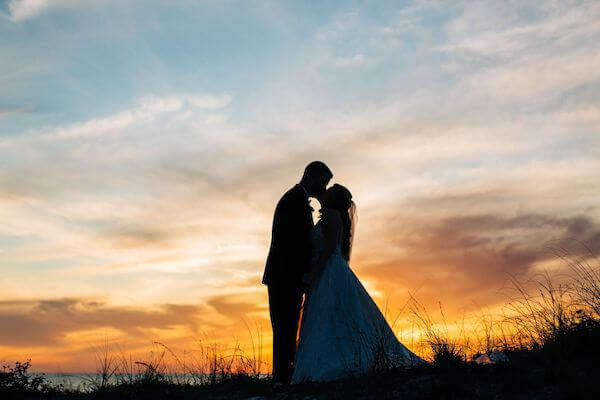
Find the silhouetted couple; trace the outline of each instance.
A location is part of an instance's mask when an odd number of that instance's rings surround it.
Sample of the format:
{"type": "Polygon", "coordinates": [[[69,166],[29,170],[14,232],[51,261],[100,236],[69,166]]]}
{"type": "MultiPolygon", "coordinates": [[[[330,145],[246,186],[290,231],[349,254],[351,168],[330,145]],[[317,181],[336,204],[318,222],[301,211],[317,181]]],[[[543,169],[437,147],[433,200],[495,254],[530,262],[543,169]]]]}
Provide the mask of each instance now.
{"type": "Polygon", "coordinates": [[[273,223],[271,244],[262,282],[268,286],[270,314],[273,333],[273,380],[282,383],[332,380],[367,371],[377,362],[385,361],[390,366],[410,365],[424,362],[399,342],[379,309],[348,265],[350,258],[355,221],[355,207],[350,191],[338,183],[326,189],[333,174],[323,162],[315,161],[306,166],[301,181],[285,193],[276,206],[273,223]],[[321,205],[319,221],[314,225],[308,197],[316,198],[321,205]],[[301,309],[303,309],[298,344],[297,337],[301,309]]]}

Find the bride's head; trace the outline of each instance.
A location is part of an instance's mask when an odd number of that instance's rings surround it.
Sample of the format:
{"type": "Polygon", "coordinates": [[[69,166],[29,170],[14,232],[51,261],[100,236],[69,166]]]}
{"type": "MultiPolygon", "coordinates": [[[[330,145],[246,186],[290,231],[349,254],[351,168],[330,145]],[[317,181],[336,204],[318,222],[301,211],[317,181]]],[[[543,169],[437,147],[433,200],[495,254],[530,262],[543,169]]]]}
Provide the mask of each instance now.
{"type": "Polygon", "coordinates": [[[338,211],[342,219],[343,228],[342,251],[344,257],[349,261],[351,252],[355,225],[355,213],[356,207],[353,201],[351,192],[345,187],[336,183],[327,190],[320,200],[322,208],[321,211],[326,208],[334,209],[338,211]]]}

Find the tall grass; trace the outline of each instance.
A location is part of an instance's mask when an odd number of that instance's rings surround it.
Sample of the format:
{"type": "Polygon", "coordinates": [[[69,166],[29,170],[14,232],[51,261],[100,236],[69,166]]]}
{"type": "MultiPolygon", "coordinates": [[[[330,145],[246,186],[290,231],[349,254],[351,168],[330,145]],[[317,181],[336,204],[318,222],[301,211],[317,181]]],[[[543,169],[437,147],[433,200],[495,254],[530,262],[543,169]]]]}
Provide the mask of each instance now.
{"type": "Polygon", "coordinates": [[[92,385],[93,388],[102,389],[110,385],[111,381],[117,372],[120,372],[120,367],[117,355],[113,353],[107,341],[105,341],[102,345],[94,348],[94,356],[96,365],[97,373],[94,375],[86,377],[87,382],[92,385]]]}
{"type": "Polygon", "coordinates": [[[538,348],[570,327],[575,321],[575,310],[571,291],[565,283],[559,283],[548,272],[535,276],[523,282],[511,277],[511,289],[508,297],[506,321],[510,323],[515,331],[513,335],[520,338],[521,342],[538,348]]]}
{"type": "Polygon", "coordinates": [[[420,330],[425,342],[430,349],[429,356],[430,360],[434,366],[442,368],[450,368],[463,365],[467,358],[467,349],[469,345],[470,339],[464,335],[464,325],[458,338],[452,338],[449,334],[446,319],[440,302],[439,307],[442,324],[436,324],[425,306],[414,298],[411,298],[410,305],[410,311],[420,330]]]}
{"type": "Polygon", "coordinates": [[[555,247],[554,251],[557,257],[559,258],[569,267],[571,280],[569,286],[573,299],[579,308],[588,312],[595,318],[600,318],[600,261],[586,244],[578,242],[585,250],[584,255],[576,256],[563,247],[555,247]]]}
{"type": "Polygon", "coordinates": [[[256,323],[253,330],[246,324],[250,340],[249,351],[244,351],[237,340],[233,346],[223,346],[205,337],[198,339],[196,347],[191,350],[177,350],[162,342],[157,341],[153,342],[154,349],[145,359],[138,359],[121,351],[111,350],[106,347],[100,348],[96,355],[99,360],[95,379],[101,383],[95,386],[101,388],[107,385],[109,381],[116,384],[143,384],[160,382],[183,385],[212,385],[242,376],[252,378],[259,378],[265,376],[268,372],[268,364],[264,359],[264,336],[262,327],[256,323]]]}
{"type": "Polygon", "coordinates": [[[434,366],[457,366],[482,354],[488,354],[498,351],[510,352],[549,349],[562,355],[570,351],[584,351],[582,343],[590,344],[590,338],[597,334],[600,323],[600,263],[587,246],[588,254],[584,256],[573,256],[563,248],[555,249],[557,258],[563,261],[568,268],[566,273],[554,274],[547,272],[536,274],[525,279],[509,278],[509,286],[502,288],[507,300],[501,314],[483,314],[471,316],[470,331],[466,333],[464,315],[462,321],[455,325],[460,328],[458,335],[450,335],[442,306],[439,304],[439,318],[434,319],[431,313],[415,298],[410,299],[410,313],[419,328],[422,339],[426,349],[421,353],[430,360],[434,366]]]}

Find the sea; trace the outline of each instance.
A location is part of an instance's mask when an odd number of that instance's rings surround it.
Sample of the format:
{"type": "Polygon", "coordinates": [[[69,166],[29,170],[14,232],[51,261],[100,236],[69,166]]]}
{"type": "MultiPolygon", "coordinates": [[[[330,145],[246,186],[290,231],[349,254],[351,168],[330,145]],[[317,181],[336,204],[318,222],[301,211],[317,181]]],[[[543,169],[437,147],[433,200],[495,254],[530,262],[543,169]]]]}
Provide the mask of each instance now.
{"type": "MultiPolygon", "coordinates": [[[[70,389],[83,391],[97,387],[102,383],[102,375],[94,373],[41,373],[52,386],[61,386],[67,389],[70,389]]],[[[184,384],[199,384],[209,377],[196,374],[168,374],[168,379],[173,382],[184,384]]],[[[107,385],[138,380],[142,378],[144,374],[135,374],[131,375],[125,374],[115,374],[106,379],[107,385]]]]}

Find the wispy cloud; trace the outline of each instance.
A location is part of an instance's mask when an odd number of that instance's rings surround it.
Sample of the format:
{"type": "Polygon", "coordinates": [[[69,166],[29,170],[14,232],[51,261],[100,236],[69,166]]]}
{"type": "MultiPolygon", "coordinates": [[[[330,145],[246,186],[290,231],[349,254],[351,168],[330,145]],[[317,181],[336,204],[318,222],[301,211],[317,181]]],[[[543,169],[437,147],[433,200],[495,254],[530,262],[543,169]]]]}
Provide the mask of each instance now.
{"type": "Polygon", "coordinates": [[[536,7],[529,3],[506,4],[490,7],[484,2],[476,2],[465,10],[459,17],[451,21],[446,25],[450,43],[439,47],[439,50],[459,52],[466,58],[481,57],[508,58],[528,52],[538,53],[551,51],[559,48],[568,49],[571,45],[580,46],[600,32],[600,28],[594,22],[600,15],[600,6],[595,1],[584,1],[576,7],[565,3],[555,2],[553,7],[536,7]],[[519,12],[527,9],[531,11],[533,20],[519,19],[519,12]]]}
{"type": "Polygon", "coordinates": [[[368,65],[370,63],[368,59],[362,54],[355,54],[355,55],[344,57],[336,57],[332,58],[329,62],[332,66],[340,68],[359,67],[368,65]]]}
{"type": "MultiPolygon", "coordinates": [[[[48,139],[68,139],[107,134],[116,134],[135,124],[154,122],[161,115],[180,111],[188,105],[190,113],[196,110],[218,110],[228,105],[232,98],[228,95],[217,96],[206,94],[198,95],[167,96],[165,97],[149,96],[141,98],[134,108],[103,118],[95,118],[80,124],[76,124],[62,128],[57,128],[48,133],[44,133],[42,137],[48,139]]],[[[206,116],[205,122],[218,122],[223,120],[222,116],[213,114],[206,116]]]]}
{"type": "Polygon", "coordinates": [[[95,300],[70,298],[51,300],[9,301],[0,302],[0,318],[5,324],[6,328],[0,334],[0,342],[4,345],[38,345],[46,346],[51,345],[64,344],[67,337],[75,332],[104,327],[111,327],[135,337],[143,334],[145,329],[152,329],[171,328],[179,326],[187,326],[193,331],[197,329],[200,323],[206,326],[208,320],[201,319],[203,308],[199,306],[168,304],[160,306],[157,310],[152,310],[119,306],[110,306],[95,300]]]}
{"type": "Polygon", "coordinates": [[[9,18],[13,21],[21,21],[35,16],[41,12],[52,4],[52,0],[8,0],[7,5],[8,10],[9,14],[9,18]]]}
{"type": "Polygon", "coordinates": [[[0,334],[0,348],[4,361],[13,357],[19,360],[22,354],[13,353],[17,349],[26,349],[28,357],[34,357],[36,370],[91,371],[95,368],[93,354],[110,342],[113,351],[117,351],[143,359],[152,348],[153,341],[162,340],[172,347],[179,346],[190,351],[208,342],[227,343],[236,338],[243,347],[247,344],[243,334],[245,326],[240,317],[252,318],[256,323],[265,323],[265,304],[249,304],[248,299],[253,298],[251,294],[245,296],[245,302],[236,302],[236,297],[218,296],[200,304],[178,303],[173,302],[140,306],[108,304],[104,298],[80,297],[37,298],[13,300],[0,300],[0,318],[4,328],[0,334]],[[222,335],[226,326],[230,335],[222,335]],[[223,320],[223,316],[231,317],[231,321],[223,320]],[[80,358],[82,353],[93,357],[80,358]],[[240,337],[233,332],[243,332],[240,337]]]}
{"type": "Polygon", "coordinates": [[[400,213],[396,216],[388,216],[384,245],[397,248],[388,252],[390,258],[370,261],[365,258],[360,273],[368,277],[377,279],[377,287],[384,292],[419,289],[419,297],[428,304],[434,306],[440,300],[449,312],[454,313],[474,302],[487,305],[503,304],[506,299],[500,289],[514,276],[521,278],[539,273],[556,261],[558,250],[567,249],[573,257],[590,258],[590,252],[578,242],[590,244],[596,254],[600,249],[597,245],[600,234],[600,223],[582,215],[564,218],[541,214],[525,214],[513,216],[468,213],[435,220],[400,213]]]}
{"type": "Polygon", "coordinates": [[[23,108],[0,108],[0,118],[22,113],[27,112],[27,109],[23,108]]]}

